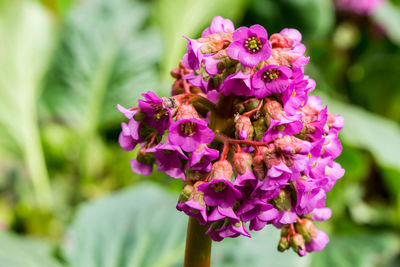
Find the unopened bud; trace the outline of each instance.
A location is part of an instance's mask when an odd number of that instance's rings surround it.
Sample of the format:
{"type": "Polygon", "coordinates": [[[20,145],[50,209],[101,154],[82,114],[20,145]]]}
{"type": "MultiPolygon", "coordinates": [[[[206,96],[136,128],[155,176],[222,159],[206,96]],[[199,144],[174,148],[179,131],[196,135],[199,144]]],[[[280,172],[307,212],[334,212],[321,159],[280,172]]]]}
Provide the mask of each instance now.
{"type": "Polygon", "coordinates": [[[183,189],[179,197],[178,201],[179,203],[183,203],[189,200],[191,196],[194,191],[194,189],[193,185],[187,184],[186,184],[183,189]]]}
{"type": "Polygon", "coordinates": [[[176,118],[178,120],[186,119],[199,118],[199,116],[195,108],[190,104],[185,104],[180,106],[177,113],[176,118]]]}
{"type": "Polygon", "coordinates": [[[234,112],[239,114],[243,114],[246,110],[244,104],[242,103],[238,103],[240,104],[236,104],[234,107],[234,112]]]}
{"type": "Polygon", "coordinates": [[[304,219],[295,224],[295,228],[297,233],[301,234],[306,242],[311,242],[311,233],[313,225],[313,224],[310,220],[304,219]]]}
{"type": "Polygon", "coordinates": [[[266,172],[265,171],[265,167],[262,154],[258,154],[254,156],[253,161],[253,171],[255,175],[258,179],[263,180],[265,177],[266,172]]]}
{"type": "Polygon", "coordinates": [[[290,48],[292,45],[293,41],[285,36],[284,34],[279,33],[275,33],[271,35],[269,41],[273,49],[274,48],[290,48]]]}
{"type": "Polygon", "coordinates": [[[248,100],[243,103],[245,107],[246,111],[250,111],[256,109],[259,104],[261,100],[256,98],[252,98],[248,100]]]}
{"type": "Polygon", "coordinates": [[[251,167],[253,160],[251,154],[243,152],[239,152],[234,154],[233,159],[234,167],[236,172],[240,174],[244,174],[246,171],[250,169],[251,171],[251,167]]]}
{"type": "Polygon", "coordinates": [[[254,131],[255,135],[255,139],[258,141],[262,140],[264,136],[264,135],[268,128],[267,129],[266,121],[264,117],[260,117],[259,119],[253,122],[254,131]]]}
{"type": "Polygon", "coordinates": [[[302,235],[297,233],[294,233],[290,238],[290,245],[295,252],[298,253],[299,253],[299,250],[301,251],[300,253],[302,253],[305,248],[305,241],[302,235]]]}
{"type": "Polygon", "coordinates": [[[275,101],[268,101],[263,107],[262,112],[263,110],[263,114],[264,114],[269,118],[271,118],[275,120],[280,120],[284,114],[284,112],[283,108],[279,102],[275,101]]]}
{"type": "Polygon", "coordinates": [[[230,162],[226,160],[221,160],[214,163],[212,169],[210,176],[210,180],[220,179],[224,179],[230,181],[233,174],[232,166],[230,162]]]}
{"type": "Polygon", "coordinates": [[[287,237],[281,237],[281,238],[278,244],[278,251],[282,252],[288,249],[289,247],[289,242],[287,237]]]}
{"type": "Polygon", "coordinates": [[[253,133],[254,131],[253,126],[249,117],[245,116],[237,116],[235,119],[236,137],[242,140],[252,140],[253,138],[253,133]]]}

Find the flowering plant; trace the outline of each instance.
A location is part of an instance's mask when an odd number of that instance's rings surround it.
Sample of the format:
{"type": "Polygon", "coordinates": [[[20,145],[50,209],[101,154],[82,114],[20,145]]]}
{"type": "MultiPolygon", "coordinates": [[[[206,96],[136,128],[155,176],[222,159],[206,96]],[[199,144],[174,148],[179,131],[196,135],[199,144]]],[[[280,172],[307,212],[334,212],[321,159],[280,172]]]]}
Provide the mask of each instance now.
{"type": "Polygon", "coordinates": [[[315,227],[312,221],[325,221],[331,216],[331,210],[325,206],[326,194],[344,174],[344,169],[334,160],[340,155],[342,147],[337,135],[345,123],[342,116],[329,113],[319,97],[308,95],[315,89],[316,83],[304,73],[304,68],[310,59],[304,55],[305,49],[300,32],[295,29],[285,29],[268,37],[267,31],[260,25],[235,29],[231,21],[218,16],[213,19],[209,28],[205,29],[199,39],[188,39],[187,51],[178,67],[170,73],[176,80],[172,86],[171,97],[159,97],[151,91],[144,94],[137,106],[128,109],[117,106],[130,122],[123,123],[119,141],[122,148],[128,151],[140,145],[137,157],[130,162],[133,171],[145,175],[151,175],[154,165],[170,176],[184,181],[183,189],[178,201],[177,209],[191,216],[188,233],[188,243],[192,229],[202,229],[213,241],[220,241],[227,237],[250,236],[249,230],[259,231],[269,224],[281,229],[281,238],[278,244],[278,250],[283,251],[291,247],[300,256],[323,249],[330,240],[326,234],[315,227]],[[190,223],[197,224],[191,228],[190,223]]]}

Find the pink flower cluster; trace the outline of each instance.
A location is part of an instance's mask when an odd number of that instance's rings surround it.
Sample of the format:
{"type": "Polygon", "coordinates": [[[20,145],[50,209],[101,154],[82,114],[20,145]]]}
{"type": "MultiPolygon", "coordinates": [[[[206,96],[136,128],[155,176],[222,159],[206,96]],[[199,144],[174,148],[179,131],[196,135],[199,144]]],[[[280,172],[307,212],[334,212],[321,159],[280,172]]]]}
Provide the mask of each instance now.
{"type": "Polygon", "coordinates": [[[269,223],[282,230],[278,248],[281,252],[291,247],[302,257],[307,252],[322,250],[329,241],[328,235],[314,227],[313,221],[325,221],[331,216],[331,210],[325,206],[326,194],[344,174],[344,169],[334,160],[340,155],[342,148],[337,134],[345,123],[343,117],[328,112],[318,97],[308,95],[315,87],[315,82],[304,74],[304,67],[308,62],[300,33],[294,29],[285,29],[268,37],[267,31],[260,25],[235,29],[232,21],[216,16],[199,39],[188,39],[187,51],[177,69],[170,72],[176,80],[172,87],[171,98],[159,98],[152,91],[144,94],[138,105],[130,109],[117,106],[129,120],[128,124],[122,122],[122,131],[119,138],[120,145],[126,150],[131,150],[140,145],[136,159],[131,160],[132,171],[145,175],[151,174],[154,164],[158,166],[158,170],[185,182],[176,208],[197,219],[200,224],[208,226],[207,234],[215,241],[220,241],[227,237],[250,236],[249,230],[259,231],[269,223]]]}

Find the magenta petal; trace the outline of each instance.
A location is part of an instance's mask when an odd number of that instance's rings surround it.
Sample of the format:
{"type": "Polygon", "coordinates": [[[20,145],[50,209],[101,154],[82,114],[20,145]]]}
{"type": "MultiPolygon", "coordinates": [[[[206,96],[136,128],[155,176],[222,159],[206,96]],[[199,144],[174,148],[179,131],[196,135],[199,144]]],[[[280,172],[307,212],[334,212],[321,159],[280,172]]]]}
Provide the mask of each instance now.
{"type": "Polygon", "coordinates": [[[321,251],[325,247],[328,242],[329,244],[329,238],[324,231],[316,229],[315,231],[317,235],[316,236],[315,238],[312,238],[310,243],[306,243],[306,248],[307,252],[317,251],[321,251]]]}
{"type": "Polygon", "coordinates": [[[149,176],[152,173],[153,169],[153,165],[149,165],[139,162],[135,159],[132,159],[130,162],[133,173],[134,172],[138,174],[141,174],[145,176],[149,176]]]}
{"type": "Polygon", "coordinates": [[[122,106],[118,104],[117,105],[117,109],[122,113],[129,119],[132,119],[134,115],[136,112],[137,111],[133,111],[129,109],[127,109],[122,106]]]}
{"type": "Polygon", "coordinates": [[[327,220],[331,217],[332,213],[331,209],[329,208],[317,208],[313,210],[312,215],[312,220],[319,221],[323,221],[327,220]]]}

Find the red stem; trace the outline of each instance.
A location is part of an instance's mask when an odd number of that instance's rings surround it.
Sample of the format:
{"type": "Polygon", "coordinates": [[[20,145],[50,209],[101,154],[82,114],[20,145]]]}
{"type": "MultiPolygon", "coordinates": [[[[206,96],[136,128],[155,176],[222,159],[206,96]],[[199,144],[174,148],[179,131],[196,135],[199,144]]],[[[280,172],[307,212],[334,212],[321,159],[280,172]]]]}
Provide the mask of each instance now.
{"type": "Polygon", "coordinates": [[[227,141],[224,142],[223,150],[221,155],[220,160],[225,160],[229,150],[229,142],[227,141]]]}
{"type": "Polygon", "coordinates": [[[265,146],[270,144],[272,142],[263,142],[247,140],[241,140],[235,139],[228,137],[225,135],[217,132],[215,135],[216,140],[217,140],[224,143],[227,142],[231,144],[242,144],[254,146],[265,146]]]}

